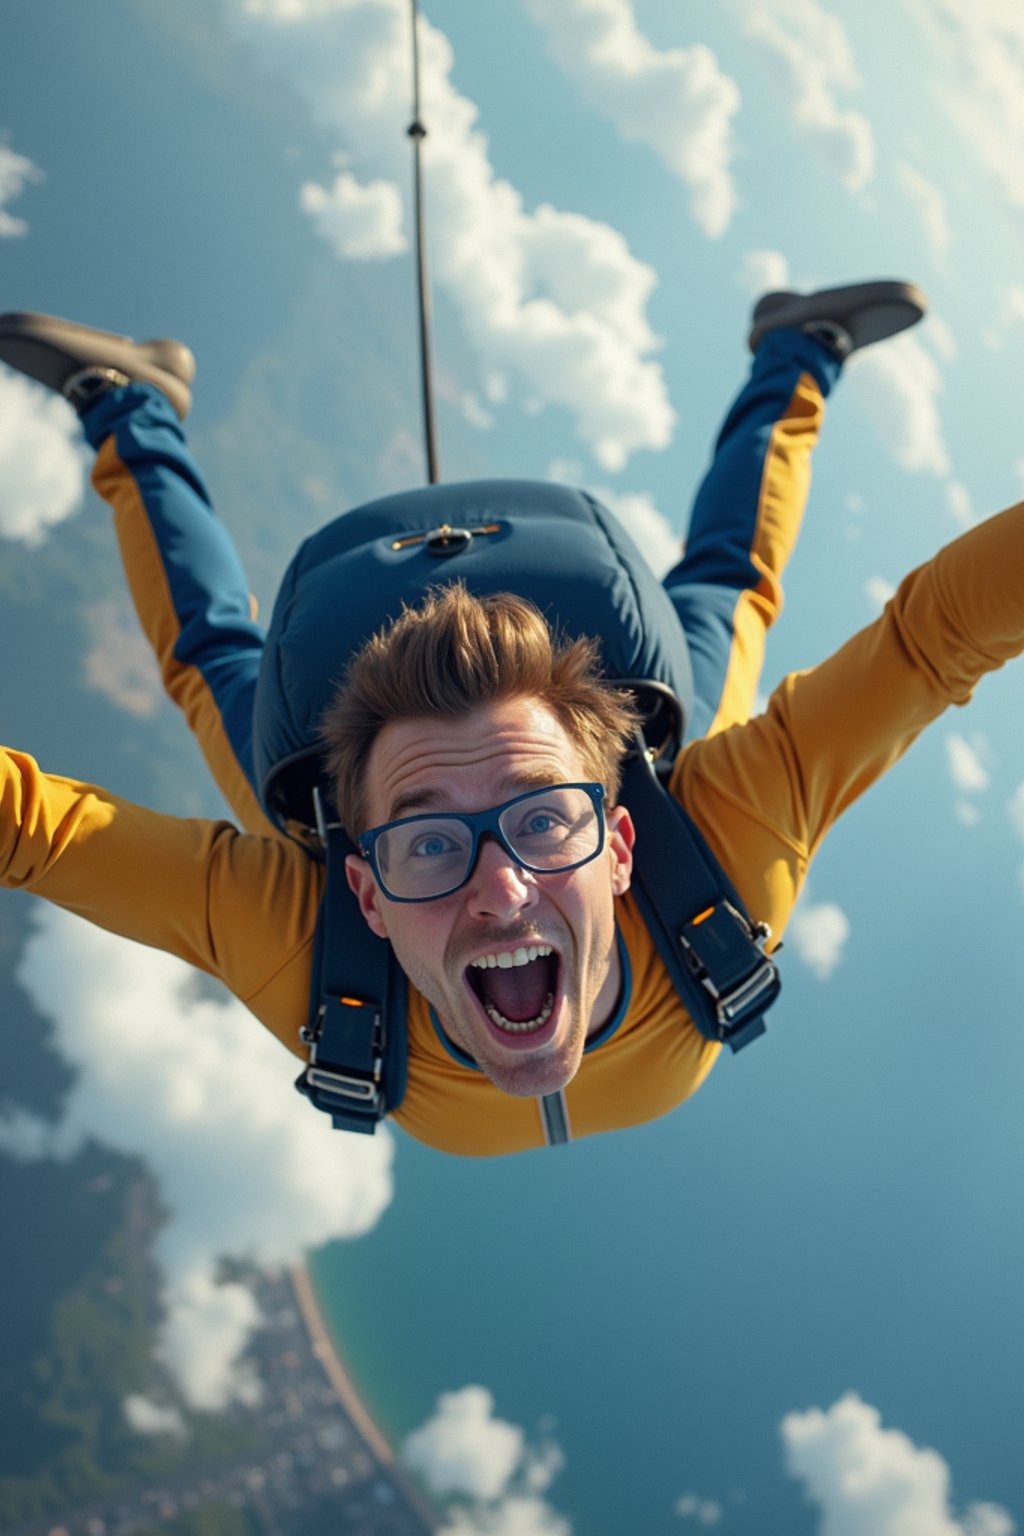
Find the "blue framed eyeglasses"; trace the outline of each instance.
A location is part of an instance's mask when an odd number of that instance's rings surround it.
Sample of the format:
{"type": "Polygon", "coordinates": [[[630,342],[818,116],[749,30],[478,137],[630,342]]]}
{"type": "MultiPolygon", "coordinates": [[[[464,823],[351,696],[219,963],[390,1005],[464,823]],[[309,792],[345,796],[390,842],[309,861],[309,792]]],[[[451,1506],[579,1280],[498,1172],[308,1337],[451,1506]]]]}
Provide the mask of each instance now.
{"type": "Polygon", "coordinates": [[[601,852],[605,841],[604,788],[600,783],[568,783],[529,791],[495,807],[476,813],[427,813],[399,819],[366,831],[357,841],[361,853],[368,861],[379,888],[389,900],[399,902],[428,902],[454,893],[469,881],[477,862],[481,840],[490,834],[521,868],[536,874],[562,873],[590,862],[601,852]]]}

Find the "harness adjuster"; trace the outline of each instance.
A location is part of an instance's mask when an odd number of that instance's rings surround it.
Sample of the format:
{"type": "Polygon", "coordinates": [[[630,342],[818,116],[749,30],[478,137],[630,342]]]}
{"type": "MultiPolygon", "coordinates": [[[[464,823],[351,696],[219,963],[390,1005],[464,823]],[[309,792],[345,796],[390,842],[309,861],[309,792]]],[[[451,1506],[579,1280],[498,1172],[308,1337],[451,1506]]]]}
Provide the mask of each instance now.
{"type": "Polygon", "coordinates": [[[310,1064],[303,1075],[303,1080],[309,1090],[349,1099],[378,1113],[382,1111],[383,1101],[380,1086],[380,1076],[379,1071],[373,1079],[363,1079],[310,1064]]]}
{"type": "Polygon", "coordinates": [[[715,1001],[719,1038],[735,1051],[765,1031],[761,1016],[776,996],[780,986],[777,968],[763,948],[772,935],[766,923],[751,924],[735,906],[723,898],[684,925],[678,937],[691,972],[715,1001]]]}
{"type": "Polygon", "coordinates": [[[744,982],[727,994],[717,996],[717,1009],[724,1039],[749,1012],[767,1007],[768,994],[773,993],[777,975],[776,966],[766,956],[751,976],[744,982]]]}
{"type": "Polygon", "coordinates": [[[344,1128],[370,1130],[386,1113],[384,1086],[384,1031],[382,1010],[376,1004],[353,997],[323,996],[313,1024],[300,1030],[300,1038],[309,1047],[310,1061],[294,1086],[315,1104],[335,1116],[335,1124],[344,1128]]]}

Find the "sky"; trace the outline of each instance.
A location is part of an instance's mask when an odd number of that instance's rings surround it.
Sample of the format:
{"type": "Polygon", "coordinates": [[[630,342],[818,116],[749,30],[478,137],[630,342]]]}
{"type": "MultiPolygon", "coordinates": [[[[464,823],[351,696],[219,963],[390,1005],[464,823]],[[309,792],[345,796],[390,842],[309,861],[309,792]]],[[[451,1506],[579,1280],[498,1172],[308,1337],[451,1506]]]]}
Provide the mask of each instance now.
{"type": "MultiPolygon", "coordinates": [[[[484,1167],[442,1158],[398,1136],[336,1137],[291,1090],[292,1062],[228,999],[167,961],[7,893],[0,903],[16,1017],[0,1144],[7,1159],[68,1158],[89,1136],[147,1157],[173,1213],[158,1242],[169,1310],[161,1347],[190,1403],[213,1406],[258,1390],[232,1362],[257,1317],[247,1292],[216,1281],[223,1255],[280,1264],[307,1252],[369,1403],[445,1508],[449,1536],[561,1536],[624,1530],[862,1536],[1008,1536],[1024,1524],[1020,1442],[1024,1353],[1018,1314],[1024,1223],[1019,1207],[1024,796],[1024,669],[1010,667],[940,723],[829,839],[787,934],[783,993],[764,1041],[718,1067],[693,1104],[653,1127],[484,1167]],[[34,1060],[63,1060],[71,1086],[51,1103],[24,1089],[34,1060]]],[[[892,275],[920,281],[931,299],[924,324],[851,360],[832,400],[782,622],[771,640],[763,690],[824,656],[878,612],[902,574],[961,530],[1024,494],[1017,351],[1024,331],[1024,19],[999,0],[672,3],[668,0],[510,0],[499,8],[437,0],[421,20],[425,169],[442,477],[549,476],[593,489],[626,521],[657,571],[669,566],[718,425],[744,376],[749,308],[760,291],[892,275]]],[[[351,504],[423,481],[411,240],[409,14],[402,0],[116,0],[0,3],[0,306],[48,311],[139,336],[178,335],[200,361],[189,434],[264,607],[299,538],[351,504]]],[[[0,683],[4,739],[65,771],[183,814],[220,809],[137,635],[72,413],[63,403],[0,369],[0,633],[15,660],[0,683]]],[[[177,1433],[174,1405],[137,1395],[124,1408],[139,1433],[177,1433]]]]}

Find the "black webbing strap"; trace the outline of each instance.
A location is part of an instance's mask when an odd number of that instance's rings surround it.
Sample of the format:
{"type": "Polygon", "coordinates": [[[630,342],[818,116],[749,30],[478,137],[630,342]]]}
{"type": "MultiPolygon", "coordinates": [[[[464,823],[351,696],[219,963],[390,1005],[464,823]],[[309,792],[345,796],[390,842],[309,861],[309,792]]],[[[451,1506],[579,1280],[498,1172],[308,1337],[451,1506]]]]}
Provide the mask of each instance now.
{"type": "Polygon", "coordinates": [[[766,1030],[763,1015],[782,987],[776,965],[763,949],[769,930],[751,920],[733,886],[695,824],[662,784],[648,755],[637,755],[626,764],[621,798],[636,825],[638,857],[634,866],[632,889],[650,933],[699,1031],[708,1039],[720,1040],[736,1052],[766,1030]]]}
{"type": "Polygon", "coordinates": [[[301,1037],[309,1048],[310,1062],[294,1085],[318,1108],[331,1115],[334,1128],[373,1134],[378,1122],[402,1101],[406,1075],[405,985],[388,943],[371,933],[346,882],[344,860],[353,847],[338,824],[322,826],[326,868],[314,953],[309,1016],[301,1037]]]}

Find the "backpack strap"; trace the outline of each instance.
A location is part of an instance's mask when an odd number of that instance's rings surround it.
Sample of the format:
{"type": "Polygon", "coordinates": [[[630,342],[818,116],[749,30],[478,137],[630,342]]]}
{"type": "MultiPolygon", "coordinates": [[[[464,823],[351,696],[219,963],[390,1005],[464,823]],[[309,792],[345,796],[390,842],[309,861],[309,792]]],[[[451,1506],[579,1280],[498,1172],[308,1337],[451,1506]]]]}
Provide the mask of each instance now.
{"type": "Polygon", "coordinates": [[[309,1014],[300,1036],[309,1049],[310,1061],[294,1084],[318,1109],[330,1114],[334,1128],[372,1134],[380,1120],[400,1105],[404,1096],[407,1071],[406,983],[389,944],[369,931],[345,878],[345,857],[355,850],[338,822],[324,819],[319,791],[314,792],[318,807],[318,827],[325,857],[325,878],[314,947],[309,1014]]]}
{"type": "Polygon", "coordinates": [[[737,1051],[765,1031],[764,1013],[782,990],[778,970],[763,948],[771,933],[766,924],[752,922],[738,894],[697,827],[660,780],[649,752],[639,750],[626,764],[621,798],[636,823],[638,846],[654,854],[639,858],[634,866],[632,889],[640,910],[662,958],[700,1033],[737,1051]]]}

